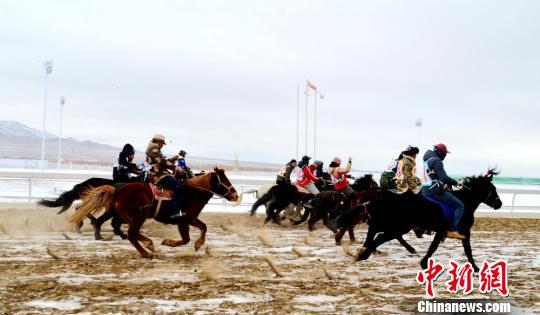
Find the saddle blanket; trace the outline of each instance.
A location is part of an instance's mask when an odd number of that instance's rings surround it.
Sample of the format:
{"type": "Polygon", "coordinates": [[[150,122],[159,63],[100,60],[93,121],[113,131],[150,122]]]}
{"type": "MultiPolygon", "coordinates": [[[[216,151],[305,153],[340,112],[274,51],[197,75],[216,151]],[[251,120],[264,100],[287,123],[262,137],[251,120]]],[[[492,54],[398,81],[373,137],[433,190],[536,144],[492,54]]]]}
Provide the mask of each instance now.
{"type": "Polygon", "coordinates": [[[160,200],[171,200],[173,199],[174,191],[168,189],[160,188],[153,184],[150,184],[151,189],[155,199],[160,200]]]}
{"type": "Polygon", "coordinates": [[[451,207],[444,203],[434,198],[423,195],[422,196],[427,200],[437,204],[441,207],[445,216],[448,221],[452,221],[453,219],[453,211],[451,207]]]}

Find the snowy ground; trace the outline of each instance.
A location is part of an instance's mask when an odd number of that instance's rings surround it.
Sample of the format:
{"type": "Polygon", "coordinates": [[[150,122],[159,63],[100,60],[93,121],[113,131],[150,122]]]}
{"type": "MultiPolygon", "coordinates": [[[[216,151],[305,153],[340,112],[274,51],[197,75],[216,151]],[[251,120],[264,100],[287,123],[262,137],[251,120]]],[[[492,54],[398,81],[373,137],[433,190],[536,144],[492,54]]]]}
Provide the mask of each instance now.
{"type": "MultiPolygon", "coordinates": [[[[155,241],[157,255],[153,260],[141,259],[129,242],[115,238],[109,241],[94,241],[89,227],[83,228],[83,234],[74,233],[65,223],[65,217],[56,215],[51,209],[7,209],[0,212],[0,313],[39,314],[62,313],[214,313],[225,314],[248,313],[299,314],[315,312],[322,313],[402,313],[414,310],[418,301],[424,297],[424,288],[415,281],[420,257],[408,254],[396,241],[381,246],[382,253],[372,256],[368,261],[353,263],[352,258],[344,253],[344,248],[334,245],[332,233],[322,227],[310,235],[305,226],[263,226],[261,216],[251,217],[245,214],[203,213],[202,218],[208,225],[207,242],[198,252],[194,251],[193,240],[186,246],[174,248],[159,245],[163,238],[179,238],[176,228],[149,221],[142,230],[155,241]],[[277,277],[263,257],[271,257],[282,277],[277,277]]],[[[480,218],[475,226],[472,243],[477,262],[502,258],[509,262],[509,277],[510,299],[514,301],[514,310],[539,314],[540,226],[538,219],[492,219],[480,218]]],[[[434,257],[446,267],[450,258],[462,263],[466,261],[460,243],[447,239],[434,257]]],[[[448,276],[444,275],[434,284],[439,297],[465,297],[451,295],[444,290],[448,276]]],[[[422,254],[427,250],[430,238],[416,239],[411,235],[410,243],[422,254]]],[[[467,298],[498,298],[497,294],[481,295],[475,283],[475,291],[467,298]]],[[[366,227],[361,225],[356,231],[357,239],[363,240],[366,227]]],[[[112,235],[107,223],[104,227],[104,236],[112,235]]],[[[192,239],[198,238],[198,231],[192,229],[192,239]]],[[[349,250],[354,251],[360,244],[351,244],[349,250]]]]}

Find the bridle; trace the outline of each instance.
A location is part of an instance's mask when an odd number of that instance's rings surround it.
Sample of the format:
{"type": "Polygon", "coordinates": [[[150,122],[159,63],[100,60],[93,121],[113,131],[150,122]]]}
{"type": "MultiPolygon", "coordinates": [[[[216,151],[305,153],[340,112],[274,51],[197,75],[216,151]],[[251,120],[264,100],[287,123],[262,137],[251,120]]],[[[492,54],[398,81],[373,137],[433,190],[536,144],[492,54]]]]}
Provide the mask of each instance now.
{"type": "Polygon", "coordinates": [[[500,201],[500,198],[492,191],[490,191],[488,195],[486,197],[483,202],[491,207],[493,207],[493,205],[496,201],[500,201]]]}
{"type": "Polygon", "coordinates": [[[228,186],[222,182],[218,173],[216,172],[215,172],[218,182],[218,188],[220,187],[224,187],[227,191],[227,193],[223,195],[216,192],[210,189],[205,189],[208,191],[222,198],[226,199],[231,196],[232,192],[231,192],[234,188],[232,184],[229,186],[228,186]]]}

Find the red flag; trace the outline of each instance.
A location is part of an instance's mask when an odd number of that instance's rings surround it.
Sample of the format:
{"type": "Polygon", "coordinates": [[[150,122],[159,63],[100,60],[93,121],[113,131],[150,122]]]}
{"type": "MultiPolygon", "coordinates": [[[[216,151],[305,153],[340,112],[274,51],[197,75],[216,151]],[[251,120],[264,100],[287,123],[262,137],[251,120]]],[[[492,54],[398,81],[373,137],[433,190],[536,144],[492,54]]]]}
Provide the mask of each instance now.
{"type": "Polygon", "coordinates": [[[313,83],[308,80],[307,82],[307,86],[312,89],[315,90],[317,90],[317,88],[313,83]]]}

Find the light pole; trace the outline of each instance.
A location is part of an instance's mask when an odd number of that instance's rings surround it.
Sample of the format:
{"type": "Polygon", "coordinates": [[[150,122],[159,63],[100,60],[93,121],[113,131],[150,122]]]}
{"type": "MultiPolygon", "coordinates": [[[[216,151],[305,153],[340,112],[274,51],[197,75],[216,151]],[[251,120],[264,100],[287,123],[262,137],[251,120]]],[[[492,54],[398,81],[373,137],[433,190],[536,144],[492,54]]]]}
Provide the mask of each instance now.
{"type": "Polygon", "coordinates": [[[61,97],[60,100],[60,124],[58,148],[58,155],[57,164],[57,168],[59,171],[61,167],[61,163],[62,139],[62,132],[63,112],[63,108],[65,104],[65,97],[61,97]]]}
{"type": "Polygon", "coordinates": [[[49,60],[44,63],[45,75],[45,86],[44,95],[43,112],[42,133],[42,142],[41,163],[41,170],[43,173],[45,166],[45,138],[46,116],[47,94],[47,87],[48,75],[52,73],[53,61],[49,60]]]}

